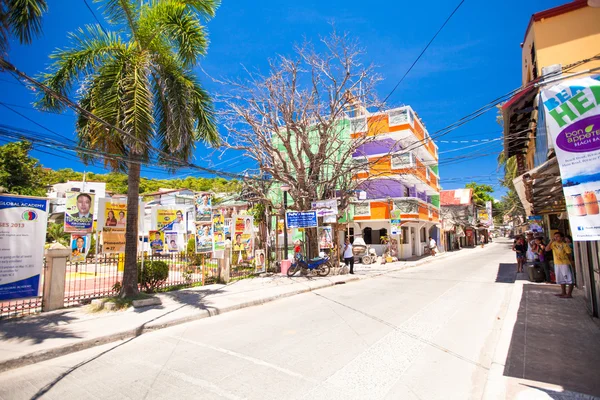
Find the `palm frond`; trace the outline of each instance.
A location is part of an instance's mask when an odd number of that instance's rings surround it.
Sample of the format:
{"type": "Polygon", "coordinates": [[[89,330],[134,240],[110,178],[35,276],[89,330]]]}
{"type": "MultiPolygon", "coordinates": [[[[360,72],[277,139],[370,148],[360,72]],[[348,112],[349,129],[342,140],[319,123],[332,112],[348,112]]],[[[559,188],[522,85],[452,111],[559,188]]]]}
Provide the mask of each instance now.
{"type": "Polygon", "coordinates": [[[45,0],[3,0],[2,3],[4,3],[1,7],[7,16],[6,21],[12,32],[18,39],[22,43],[30,43],[34,36],[40,36],[42,29],[41,24],[42,16],[47,10],[47,5],[45,0]]]}
{"type": "Polygon", "coordinates": [[[175,2],[183,4],[193,9],[197,12],[204,18],[214,18],[217,8],[221,5],[219,0],[174,0],[175,2]]]}
{"type": "MultiPolygon", "coordinates": [[[[80,28],[76,33],[69,34],[73,47],[57,51],[50,56],[55,62],[42,77],[43,83],[65,97],[70,90],[73,83],[79,78],[80,74],[92,74],[105,62],[117,56],[126,50],[126,46],[116,33],[109,32],[105,35],[100,25],[87,25],[84,30],[80,28]]],[[[36,105],[42,109],[51,110],[62,110],[64,106],[58,99],[44,92],[38,99],[36,105]]]]}
{"type": "Polygon", "coordinates": [[[137,18],[139,9],[138,9],[134,0],[95,0],[96,3],[102,3],[104,6],[104,11],[103,13],[109,23],[116,25],[127,25],[131,31],[135,32],[137,25],[137,18]]]}

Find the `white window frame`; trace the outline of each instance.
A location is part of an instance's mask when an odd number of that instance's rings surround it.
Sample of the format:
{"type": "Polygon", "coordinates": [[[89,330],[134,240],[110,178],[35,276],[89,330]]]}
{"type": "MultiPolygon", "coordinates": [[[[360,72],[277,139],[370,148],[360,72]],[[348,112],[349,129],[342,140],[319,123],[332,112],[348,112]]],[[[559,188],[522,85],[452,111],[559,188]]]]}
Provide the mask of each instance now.
{"type": "Polygon", "coordinates": [[[362,203],[355,203],[354,206],[354,215],[355,217],[358,216],[360,217],[371,216],[370,203],[371,202],[366,202],[362,203]],[[357,213],[357,209],[360,207],[364,207],[366,208],[361,209],[365,211],[368,210],[368,213],[357,213]]]}
{"type": "Polygon", "coordinates": [[[429,183],[431,179],[430,173],[430,170],[428,166],[424,167],[426,168],[426,178],[429,183]]]}
{"type": "Polygon", "coordinates": [[[350,129],[351,133],[358,133],[367,132],[368,130],[367,120],[366,116],[360,116],[358,117],[351,118],[349,119],[350,125],[350,129]]]}
{"type": "Polygon", "coordinates": [[[406,108],[401,108],[388,111],[388,120],[389,126],[396,126],[410,123],[409,122],[409,110],[406,108]]]}
{"type": "Polygon", "coordinates": [[[391,169],[400,169],[411,168],[415,166],[415,157],[413,153],[411,152],[407,152],[409,153],[393,154],[392,153],[391,160],[391,169]],[[407,154],[409,158],[409,162],[407,163],[398,164],[394,162],[395,157],[403,156],[407,156],[407,154]]]}

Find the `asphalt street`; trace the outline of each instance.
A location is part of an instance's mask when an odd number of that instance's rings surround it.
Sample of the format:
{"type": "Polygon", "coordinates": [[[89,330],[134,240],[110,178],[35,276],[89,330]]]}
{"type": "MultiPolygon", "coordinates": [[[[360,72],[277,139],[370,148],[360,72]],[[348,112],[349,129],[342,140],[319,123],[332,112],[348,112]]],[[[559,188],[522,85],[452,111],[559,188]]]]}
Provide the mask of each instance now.
{"type": "Polygon", "coordinates": [[[378,277],[336,286],[158,331],[125,341],[109,344],[0,374],[0,398],[5,399],[308,399],[456,399],[481,398],[513,286],[509,280],[497,279],[500,263],[514,263],[514,256],[505,242],[492,244],[483,251],[463,250],[452,258],[436,260],[428,264],[378,277]]]}

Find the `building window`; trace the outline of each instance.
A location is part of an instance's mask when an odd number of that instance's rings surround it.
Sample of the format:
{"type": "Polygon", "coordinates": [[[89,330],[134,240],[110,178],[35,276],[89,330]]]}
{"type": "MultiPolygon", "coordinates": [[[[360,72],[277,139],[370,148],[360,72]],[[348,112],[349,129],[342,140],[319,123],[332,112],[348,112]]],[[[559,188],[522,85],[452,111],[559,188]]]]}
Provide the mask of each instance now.
{"type": "Polygon", "coordinates": [[[404,244],[409,244],[409,234],[408,227],[402,227],[402,234],[401,243],[404,244]]]}
{"type": "Polygon", "coordinates": [[[364,117],[357,117],[359,118],[354,118],[350,119],[350,127],[351,133],[367,132],[367,119],[364,117]]]}
{"type": "Polygon", "coordinates": [[[353,169],[361,171],[367,171],[368,169],[368,164],[369,162],[367,157],[355,157],[357,158],[352,158],[353,168],[353,169]]]}
{"type": "Polygon", "coordinates": [[[428,208],[428,217],[431,218],[432,216],[432,212],[431,208],[428,208]]]}
{"type": "Polygon", "coordinates": [[[391,169],[400,169],[409,168],[414,165],[414,157],[412,153],[401,153],[392,155],[391,160],[391,169]]]}
{"type": "Polygon", "coordinates": [[[408,187],[407,186],[403,186],[403,197],[410,197],[410,191],[408,187]]]}
{"type": "Polygon", "coordinates": [[[406,109],[398,109],[396,110],[392,110],[388,112],[389,120],[389,125],[391,126],[395,126],[405,124],[408,122],[408,110],[406,109]]]}
{"type": "Polygon", "coordinates": [[[426,177],[427,181],[430,181],[430,172],[429,167],[426,166],[425,168],[426,170],[426,177]]]}
{"type": "Polygon", "coordinates": [[[424,226],[420,231],[420,238],[422,243],[426,242],[426,229],[424,226]]]}

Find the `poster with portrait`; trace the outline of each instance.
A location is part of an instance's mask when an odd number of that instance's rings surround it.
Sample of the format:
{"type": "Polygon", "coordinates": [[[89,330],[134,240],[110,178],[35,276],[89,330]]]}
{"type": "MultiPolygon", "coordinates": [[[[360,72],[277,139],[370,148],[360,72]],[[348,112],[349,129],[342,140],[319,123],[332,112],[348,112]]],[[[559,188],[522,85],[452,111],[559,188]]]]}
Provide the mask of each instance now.
{"type": "Polygon", "coordinates": [[[201,226],[199,223],[196,227],[196,253],[208,253],[213,251],[213,247],[212,224],[202,224],[201,226]]]}
{"type": "Polygon", "coordinates": [[[262,273],[266,272],[266,268],[265,251],[263,250],[256,250],[255,253],[255,272],[258,273],[262,273]]]}
{"type": "Polygon", "coordinates": [[[212,203],[212,199],[210,193],[202,193],[195,196],[195,222],[211,223],[212,203]]]}
{"type": "Polygon", "coordinates": [[[86,257],[89,251],[89,248],[91,235],[84,235],[72,234],[70,242],[71,244],[71,249],[70,262],[85,262],[86,257]]]}
{"type": "Polygon", "coordinates": [[[152,221],[152,225],[155,230],[163,231],[173,231],[182,233],[186,231],[186,225],[184,209],[171,207],[172,206],[157,206],[152,209],[151,213],[152,221]]]}
{"type": "Polygon", "coordinates": [[[323,226],[325,227],[321,227],[318,229],[319,239],[319,248],[322,249],[331,249],[333,246],[333,240],[332,227],[330,226],[323,226]]]}
{"type": "Polygon", "coordinates": [[[64,231],[70,233],[91,233],[93,228],[94,199],[95,195],[90,193],[74,192],[76,191],[70,191],[66,193],[66,207],[64,223],[64,231]]]}
{"type": "Polygon", "coordinates": [[[102,253],[111,254],[115,253],[119,254],[125,252],[125,232],[123,229],[117,228],[106,227],[102,229],[102,253]]]}
{"type": "Polygon", "coordinates": [[[182,249],[180,237],[181,236],[178,232],[172,231],[165,231],[164,234],[165,240],[165,244],[169,253],[176,253],[182,251],[182,249]]]}
{"type": "Polygon", "coordinates": [[[253,259],[253,249],[254,245],[253,240],[253,218],[249,216],[234,215],[232,219],[233,221],[232,250],[232,265],[236,266],[248,263],[253,259]]]}
{"type": "Polygon", "coordinates": [[[163,254],[165,247],[165,232],[158,230],[150,230],[149,233],[150,248],[151,248],[153,254],[163,254]]]}
{"type": "Polygon", "coordinates": [[[225,219],[223,214],[219,211],[215,211],[213,214],[213,231],[214,251],[221,251],[225,249],[225,219]]]}
{"type": "Polygon", "coordinates": [[[127,203],[122,202],[120,203],[106,203],[104,207],[104,227],[110,227],[116,230],[126,230],[127,203]]]}

